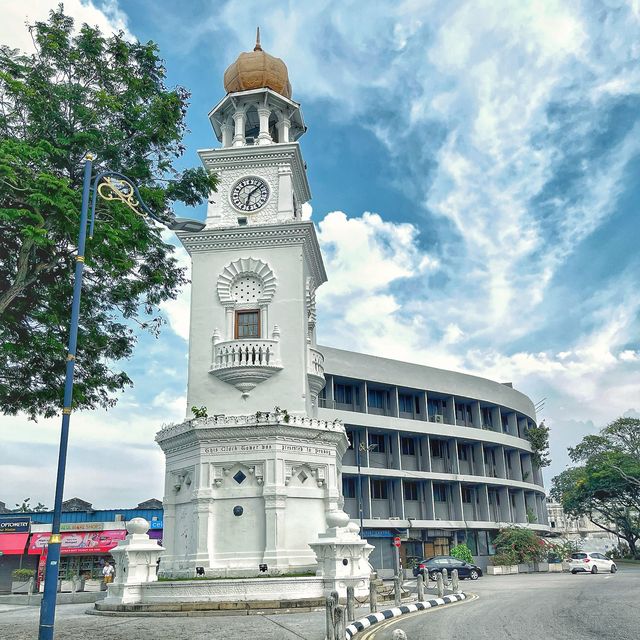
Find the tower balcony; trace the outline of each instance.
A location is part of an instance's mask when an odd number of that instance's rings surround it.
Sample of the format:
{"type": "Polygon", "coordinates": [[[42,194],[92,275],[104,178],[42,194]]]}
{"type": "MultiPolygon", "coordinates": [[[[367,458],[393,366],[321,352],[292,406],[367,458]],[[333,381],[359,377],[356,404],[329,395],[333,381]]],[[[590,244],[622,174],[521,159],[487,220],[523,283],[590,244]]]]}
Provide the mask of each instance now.
{"type": "Polygon", "coordinates": [[[247,397],[250,391],[261,382],[269,378],[283,368],[280,359],[280,351],[279,330],[274,328],[273,339],[240,339],[218,342],[214,334],[213,353],[213,361],[209,372],[221,380],[236,387],[241,392],[243,397],[247,397]]]}
{"type": "Polygon", "coordinates": [[[324,387],[326,383],[324,375],[324,355],[319,351],[311,347],[308,347],[307,372],[307,376],[311,394],[316,397],[324,387]]]}

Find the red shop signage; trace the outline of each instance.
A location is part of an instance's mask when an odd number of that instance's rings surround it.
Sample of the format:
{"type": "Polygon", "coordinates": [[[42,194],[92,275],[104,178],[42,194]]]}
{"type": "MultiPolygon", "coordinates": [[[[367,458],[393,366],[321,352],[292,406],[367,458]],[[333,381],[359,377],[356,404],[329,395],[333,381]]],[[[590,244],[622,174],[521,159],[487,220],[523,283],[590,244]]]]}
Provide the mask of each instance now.
{"type": "MultiPolygon", "coordinates": [[[[127,530],[113,530],[109,531],[89,532],[63,532],[61,542],[61,554],[96,554],[107,553],[116,546],[120,540],[124,540],[127,534],[127,530]]],[[[51,533],[34,533],[31,537],[28,554],[42,554],[46,553],[48,543],[51,533]]]]}

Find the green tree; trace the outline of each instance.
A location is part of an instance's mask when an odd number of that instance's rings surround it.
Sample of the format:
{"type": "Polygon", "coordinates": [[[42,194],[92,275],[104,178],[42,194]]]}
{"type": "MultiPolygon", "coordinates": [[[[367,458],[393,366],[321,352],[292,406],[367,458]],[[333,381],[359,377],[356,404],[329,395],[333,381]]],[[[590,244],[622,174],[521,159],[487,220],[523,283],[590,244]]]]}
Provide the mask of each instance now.
{"type": "Polygon", "coordinates": [[[561,503],[566,513],[575,517],[585,516],[599,528],[618,535],[626,541],[633,556],[639,558],[637,543],[640,537],[640,419],[620,418],[601,430],[599,434],[586,436],[577,446],[569,449],[569,456],[576,466],[570,468],[553,478],[551,497],[561,503]]]}
{"type": "MultiPolygon", "coordinates": [[[[36,51],[31,55],[0,47],[0,411],[11,415],[23,410],[32,418],[55,415],[61,407],[76,239],[78,231],[84,154],[89,150],[96,154],[95,170],[108,169],[125,173],[139,184],[142,196],[153,211],[167,218],[175,202],[191,206],[201,203],[216,186],[216,179],[201,168],[178,171],[173,165],[184,152],[185,119],[189,93],[182,87],[167,88],[164,67],[154,43],[127,42],[122,33],[105,37],[97,29],[84,24],[75,36],[73,22],[59,6],[48,18],[29,27],[36,51]]],[[[163,238],[158,225],[152,226],[121,203],[99,201],[95,236],[87,243],[85,276],[78,344],[74,404],[76,408],[112,407],[116,393],[132,383],[117,361],[131,357],[136,341],[135,324],[157,333],[162,322],[157,305],[176,296],[186,277],[163,238]]]]}
{"type": "Polygon", "coordinates": [[[34,512],[43,512],[47,510],[46,506],[39,502],[35,507],[30,504],[31,497],[28,497],[23,500],[21,504],[16,503],[16,511],[21,513],[34,512]]]}
{"type": "Polygon", "coordinates": [[[526,431],[526,436],[530,443],[532,448],[532,462],[537,468],[542,468],[550,465],[551,461],[549,453],[549,429],[545,424],[543,420],[539,425],[530,426],[526,431]]]}

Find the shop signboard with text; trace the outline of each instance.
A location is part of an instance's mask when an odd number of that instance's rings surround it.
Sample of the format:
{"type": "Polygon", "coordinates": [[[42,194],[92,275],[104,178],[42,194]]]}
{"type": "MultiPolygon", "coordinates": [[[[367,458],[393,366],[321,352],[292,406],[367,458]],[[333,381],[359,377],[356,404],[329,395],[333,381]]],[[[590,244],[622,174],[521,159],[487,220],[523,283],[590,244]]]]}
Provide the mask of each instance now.
{"type": "Polygon", "coordinates": [[[31,516],[4,516],[0,522],[0,533],[29,533],[31,522],[31,516]]]}
{"type": "MultiPolygon", "coordinates": [[[[88,532],[63,532],[61,542],[61,554],[100,554],[107,553],[117,545],[120,540],[124,540],[127,534],[127,530],[114,530],[110,531],[88,532]]],[[[50,533],[32,534],[28,554],[45,554],[47,549],[50,533]]]]}

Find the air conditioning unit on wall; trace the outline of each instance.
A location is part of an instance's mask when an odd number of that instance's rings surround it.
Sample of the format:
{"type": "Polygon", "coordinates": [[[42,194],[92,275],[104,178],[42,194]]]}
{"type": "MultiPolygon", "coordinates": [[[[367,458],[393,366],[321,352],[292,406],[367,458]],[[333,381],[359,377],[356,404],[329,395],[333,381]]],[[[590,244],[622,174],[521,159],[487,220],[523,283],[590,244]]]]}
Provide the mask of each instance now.
{"type": "Polygon", "coordinates": [[[438,423],[444,423],[444,416],[441,414],[435,414],[435,422],[438,423]]]}

